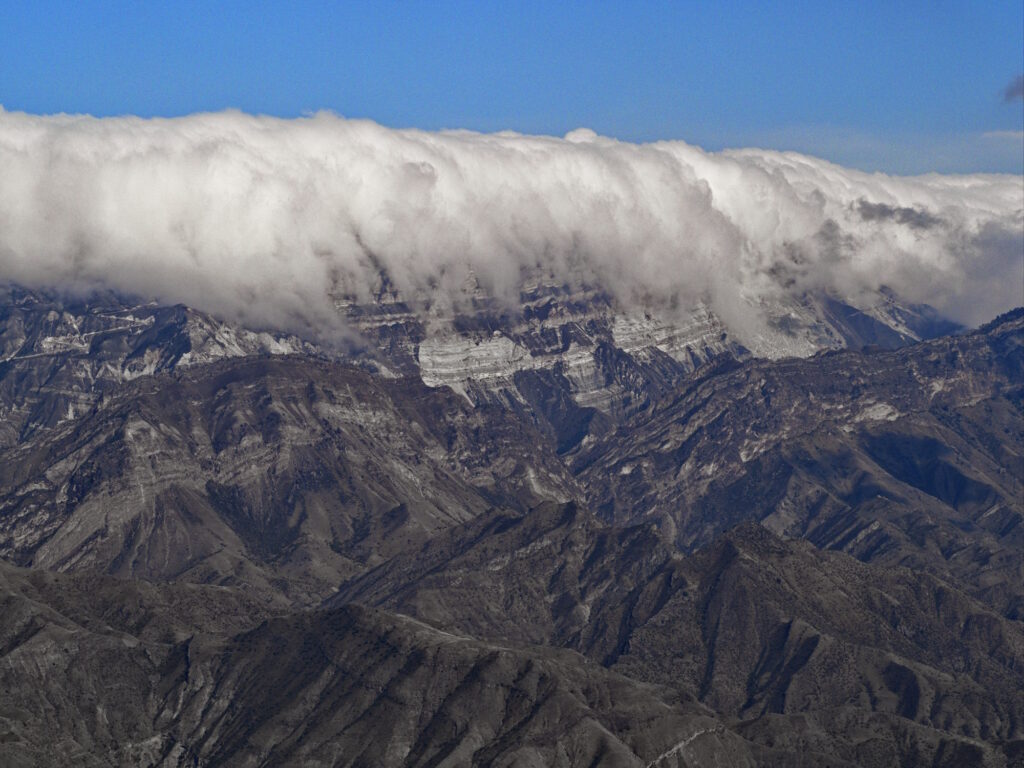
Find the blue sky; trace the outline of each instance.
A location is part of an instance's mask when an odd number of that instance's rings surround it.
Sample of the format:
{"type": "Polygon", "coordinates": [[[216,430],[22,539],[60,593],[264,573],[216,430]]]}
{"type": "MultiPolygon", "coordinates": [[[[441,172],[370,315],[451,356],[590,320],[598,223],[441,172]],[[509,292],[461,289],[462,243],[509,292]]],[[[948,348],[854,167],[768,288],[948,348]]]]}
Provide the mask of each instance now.
{"type": "Polygon", "coordinates": [[[185,3],[0,2],[0,103],[8,110],[169,116],[227,108],[285,116],[324,109],[397,127],[503,129],[560,135],[581,125],[624,140],[680,139],[706,147],[757,146],[799,150],[859,168],[899,173],[995,171],[1024,172],[1024,100],[1005,101],[1003,90],[1024,71],[1024,6],[1021,2],[697,3],[611,2],[185,3]]]}

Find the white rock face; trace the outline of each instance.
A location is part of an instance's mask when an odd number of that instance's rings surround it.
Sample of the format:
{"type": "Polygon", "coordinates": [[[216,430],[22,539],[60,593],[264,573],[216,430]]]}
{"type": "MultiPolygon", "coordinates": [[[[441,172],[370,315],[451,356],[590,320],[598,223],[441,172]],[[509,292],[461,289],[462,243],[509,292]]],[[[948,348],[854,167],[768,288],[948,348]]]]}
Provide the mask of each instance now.
{"type": "MultiPolygon", "coordinates": [[[[719,356],[802,357],[852,344],[917,340],[922,318],[884,292],[861,299],[857,308],[823,296],[783,299],[757,307],[761,320],[749,327],[734,327],[701,304],[689,310],[668,311],[620,305],[607,294],[593,288],[569,287],[540,274],[524,277],[518,304],[514,307],[487,295],[474,280],[467,281],[463,295],[447,306],[432,305],[422,296],[405,302],[383,277],[374,298],[337,297],[334,305],[347,324],[363,336],[350,355],[342,350],[338,356],[383,376],[420,376],[428,386],[452,388],[474,403],[495,400],[509,404],[531,402],[563,412],[572,403],[616,417],[642,407],[652,396],[668,391],[689,372],[719,356]]],[[[163,308],[153,304],[131,306],[112,299],[104,306],[67,310],[60,302],[27,294],[12,299],[15,310],[0,331],[0,361],[20,366],[42,362],[54,370],[43,377],[56,400],[47,414],[35,413],[29,399],[1,414],[10,424],[0,426],[0,443],[16,438],[22,419],[42,419],[52,426],[90,408],[98,382],[114,383],[239,356],[332,353],[293,336],[275,335],[234,326],[184,308],[163,308]]],[[[26,393],[40,385],[25,378],[26,393]]]]}
{"type": "Polygon", "coordinates": [[[680,361],[687,360],[687,349],[716,343],[721,347],[720,338],[725,331],[722,323],[701,305],[690,316],[675,320],[657,317],[647,314],[617,314],[612,321],[612,336],[617,347],[630,354],[642,352],[653,347],[680,361]]]}
{"type": "Polygon", "coordinates": [[[423,380],[429,386],[447,386],[460,385],[467,380],[486,382],[497,379],[507,379],[517,371],[536,367],[552,361],[532,357],[528,349],[499,333],[495,333],[492,337],[483,339],[460,335],[438,336],[426,339],[419,346],[419,361],[423,380]]]}
{"type": "Polygon", "coordinates": [[[183,307],[163,307],[153,304],[129,305],[111,297],[86,306],[10,287],[5,295],[8,307],[6,322],[0,323],[0,363],[5,365],[4,383],[8,400],[0,410],[0,445],[8,445],[18,440],[23,430],[54,427],[88,412],[110,387],[165,371],[213,362],[220,359],[254,355],[275,355],[317,351],[314,345],[292,336],[273,335],[233,326],[183,307]]]}
{"type": "Polygon", "coordinates": [[[197,316],[188,324],[188,333],[191,350],[182,355],[177,364],[179,366],[186,366],[210,362],[220,359],[260,354],[277,355],[312,351],[313,346],[293,336],[274,336],[265,332],[256,332],[217,322],[203,316],[197,316]]]}
{"type": "MultiPolygon", "coordinates": [[[[565,287],[536,280],[524,284],[523,300],[517,312],[493,305],[474,283],[469,285],[462,317],[486,318],[486,323],[463,322],[459,331],[456,308],[431,307],[419,312],[404,305],[396,295],[387,294],[373,307],[339,301],[338,307],[369,337],[386,338],[389,348],[405,351],[428,386],[447,386],[474,400],[482,392],[501,393],[521,400],[513,378],[520,371],[553,371],[568,380],[571,397],[578,405],[608,412],[612,401],[627,393],[616,379],[615,361],[608,358],[610,348],[629,357],[638,366],[664,367],[666,357],[678,364],[677,371],[690,371],[716,356],[752,354],[763,358],[806,357],[824,350],[844,348],[850,331],[821,298],[787,299],[758,307],[765,321],[752,328],[731,328],[702,304],[689,311],[667,314],[617,306],[606,295],[590,290],[568,291],[565,287]],[[400,329],[409,325],[422,329],[423,337],[415,342],[400,329]]],[[[903,321],[897,304],[881,294],[874,303],[859,310],[848,307],[841,312],[864,315],[866,325],[874,321],[910,340],[918,338],[903,321]]]]}
{"type": "Polygon", "coordinates": [[[596,359],[600,343],[609,344],[643,363],[649,362],[653,354],[660,352],[691,369],[709,353],[720,354],[730,349],[723,327],[705,311],[690,322],[674,325],[662,319],[641,315],[615,315],[596,310],[592,315],[576,313],[557,313],[533,322],[521,321],[509,326],[507,332],[495,331],[488,335],[481,333],[461,333],[450,327],[444,328],[435,323],[428,336],[418,345],[417,360],[422,378],[430,386],[446,386],[466,395],[468,390],[505,391],[517,398],[514,375],[522,371],[556,371],[568,381],[572,398],[579,405],[607,412],[613,399],[623,394],[623,388],[609,378],[596,359]],[[536,343],[542,333],[556,334],[570,326],[575,337],[567,344],[546,347],[536,343]],[[531,339],[534,349],[527,346],[531,339]]]}

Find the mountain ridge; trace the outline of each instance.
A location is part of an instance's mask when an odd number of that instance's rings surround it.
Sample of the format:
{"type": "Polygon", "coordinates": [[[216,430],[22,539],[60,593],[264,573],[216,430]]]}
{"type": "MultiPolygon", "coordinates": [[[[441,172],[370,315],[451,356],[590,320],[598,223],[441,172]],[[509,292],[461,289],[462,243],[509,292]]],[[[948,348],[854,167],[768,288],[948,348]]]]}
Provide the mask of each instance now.
{"type": "Polygon", "coordinates": [[[656,323],[616,334],[605,308],[555,293],[531,298],[534,316],[477,314],[439,337],[395,304],[366,319],[365,347],[339,351],[231,326],[183,307],[138,306],[108,296],[59,310],[61,300],[18,293],[0,309],[0,685],[15,696],[0,706],[0,757],[14,765],[213,765],[588,765],[675,768],[686,765],[1015,766],[1024,762],[1024,561],[1024,307],[973,330],[912,343],[880,332],[884,350],[839,306],[851,348],[768,361],[728,342],[681,360],[660,347],[676,343],[656,323]],[[418,355],[429,339],[482,353],[448,378],[425,376],[418,355]],[[494,344],[509,349],[517,369],[487,369],[494,344]]]}

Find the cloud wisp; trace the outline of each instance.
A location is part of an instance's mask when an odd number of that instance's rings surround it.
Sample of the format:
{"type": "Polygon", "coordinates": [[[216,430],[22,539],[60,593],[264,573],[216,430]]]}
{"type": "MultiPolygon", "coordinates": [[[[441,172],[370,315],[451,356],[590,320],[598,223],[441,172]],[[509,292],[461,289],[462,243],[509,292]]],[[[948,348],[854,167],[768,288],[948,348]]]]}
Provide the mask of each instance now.
{"type": "Polygon", "coordinates": [[[1020,177],[999,175],[896,177],[853,171],[807,156],[752,149],[709,153],[681,142],[624,144],[581,129],[563,137],[398,130],[326,113],[290,120],[228,112],[164,119],[40,116],[0,111],[0,279],[71,291],[101,287],[193,306],[250,325],[324,335],[343,332],[332,298],[342,295],[371,301],[382,269],[405,298],[434,305],[457,302],[469,274],[495,296],[514,301],[524,276],[543,274],[565,283],[601,286],[625,304],[669,307],[705,300],[727,321],[756,322],[758,305],[787,294],[823,289],[850,298],[887,286],[908,300],[932,303],[956,319],[974,324],[1020,302],[1024,197],[1020,177]]]}

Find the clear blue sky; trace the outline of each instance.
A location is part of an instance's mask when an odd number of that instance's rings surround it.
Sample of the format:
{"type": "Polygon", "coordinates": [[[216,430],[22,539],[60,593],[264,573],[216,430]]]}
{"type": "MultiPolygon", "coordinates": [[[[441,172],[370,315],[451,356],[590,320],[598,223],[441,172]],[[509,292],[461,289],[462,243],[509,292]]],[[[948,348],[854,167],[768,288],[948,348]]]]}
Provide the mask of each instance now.
{"type": "Polygon", "coordinates": [[[1020,0],[963,2],[650,3],[644,2],[278,2],[0,2],[0,103],[8,110],[171,116],[229,107],[289,117],[322,108],[395,126],[446,127],[562,134],[581,125],[624,140],[682,139],[714,150],[726,146],[761,146],[804,151],[861,168],[894,172],[955,171],[1022,172],[1024,100],[1006,101],[1002,91],[1024,71],[1024,4],[1020,0]]]}

